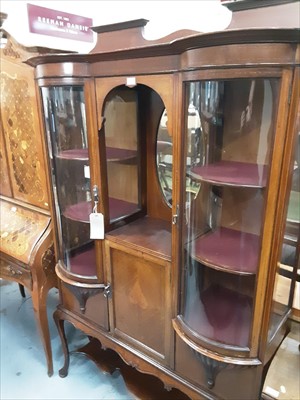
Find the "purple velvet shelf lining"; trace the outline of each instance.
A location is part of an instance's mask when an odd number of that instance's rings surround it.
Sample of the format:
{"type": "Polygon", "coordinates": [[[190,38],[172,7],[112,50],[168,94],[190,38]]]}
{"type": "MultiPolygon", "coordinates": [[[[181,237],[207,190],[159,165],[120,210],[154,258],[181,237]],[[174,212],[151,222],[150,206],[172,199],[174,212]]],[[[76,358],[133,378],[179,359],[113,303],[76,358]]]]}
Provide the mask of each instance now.
{"type": "Polygon", "coordinates": [[[96,276],[96,260],[95,249],[93,248],[88,250],[87,250],[77,254],[74,256],[70,257],[70,272],[78,275],[87,276],[96,276]]]}
{"type": "MultiPolygon", "coordinates": [[[[115,161],[132,159],[132,158],[136,157],[137,153],[135,150],[124,149],[120,148],[107,147],[106,150],[107,161],[115,161]]],[[[88,160],[89,158],[88,149],[73,149],[69,150],[65,150],[61,152],[57,155],[57,158],[66,159],[73,160],[71,159],[78,160],[88,160]]]]}
{"type": "Polygon", "coordinates": [[[112,220],[114,220],[123,216],[126,216],[138,211],[139,208],[137,204],[113,198],[109,198],[109,202],[110,218],[112,220]]]}
{"type": "Polygon", "coordinates": [[[212,340],[234,346],[247,347],[249,343],[249,335],[251,323],[252,305],[252,299],[245,295],[223,287],[219,285],[211,285],[200,294],[200,298],[195,301],[190,309],[184,317],[185,320],[190,327],[201,335],[212,340]]]}
{"type": "Polygon", "coordinates": [[[252,234],[222,227],[215,231],[204,235],[189,243],[187,247],[191,247],[191,256],[202,263],[206,265],[234,273],[243,274],[255,274],[257,269],[260,240],[260,236],[252,234]]]}
{"type": "Polygon", "coordinates": [[[71,159],[78,160],[89,160],[88,149],[70,149],[72,150],[67,150],[60,152],[57,156],[57,158],[66,159],[73,160],[71,159]]]}
{"type": "Polygon", "coordinates": [[[92,202],[79,202],[79,203],[72,205],[68,206],[64,212],[63,214],[65,217],[76,221],[89,223],[89,216],[92,211],[92,206],[93,208],[92,202]]]}
{"type": "Polygon", "coordinates": [[[113,161],[128,160],[136,157],[137,155],[137,151],[128,149],[116,148],[111,147],[107,147],[106,150],[106,156],[108,161],[113,161]]]}
{"type": "Polygon", "coordinates": [[[249,163],[222,160],[216,163],[193,167],[190,171],[189,174],[192,178],[221,185],[253,187],[261,188],[266,186],[267,178],[267,166],[249,163]]]}
{"type": "MultiPolygon", "coordinates": [[[[92,202],[81,202],[67,207],[63,214],[67,218],[77,221],[82,222],[89,223],[89,216],[92,211],[92,206],[93,208],[92,202]]],[[[110,219],[113,220],[120,217],[132,214],[138,210],[138,206],[137,204],[113,198],[109,198],[110,219]]]]}

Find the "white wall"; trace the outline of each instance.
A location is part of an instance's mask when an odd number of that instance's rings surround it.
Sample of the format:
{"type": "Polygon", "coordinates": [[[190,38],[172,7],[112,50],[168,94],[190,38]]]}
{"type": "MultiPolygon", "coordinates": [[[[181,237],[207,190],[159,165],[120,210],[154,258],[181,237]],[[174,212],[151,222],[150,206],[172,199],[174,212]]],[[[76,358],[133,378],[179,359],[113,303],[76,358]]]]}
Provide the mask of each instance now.
{"type": "Polygon", "coordinates": [[[24,45],[31,46],[42,46],[87,53],[93,48],[96,40],[96,34],[94,34],[94,43],[89,43],[52,37],[44,35],[34,34],[29,32],[27,12],[27,3],[82,16],[93,19],[93,25],[97,26],[141,18],[149,20],[144,30],[144,37],[149,40],[165,36],[179,29],[190,29],[202,32],[206,32],[225,29],[230,24],[232,13],[227,8],[221,5],[219,0],[165,1],[114,1],[96,1],[71,1],[44,1],[1,0],[1,12],[7,13],[8,17],[3,26],[17,41],[24,45]]]}

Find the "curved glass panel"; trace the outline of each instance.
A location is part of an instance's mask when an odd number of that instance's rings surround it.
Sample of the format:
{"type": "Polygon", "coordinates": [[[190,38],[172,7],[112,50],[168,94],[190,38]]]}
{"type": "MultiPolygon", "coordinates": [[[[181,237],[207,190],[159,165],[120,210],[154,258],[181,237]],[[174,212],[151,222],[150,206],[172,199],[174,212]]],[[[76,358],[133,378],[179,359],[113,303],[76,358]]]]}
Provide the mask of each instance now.
{"type": "Polygon", "coordinates": [[[172,204],[172,180],[173,158],[173,145],[171,136],[169,134],[167,127],[167,121],[168,119],[166,110],[164,110],[160,122],[157,135],[156,152],[157,173],[161,189],[165,199],[168,205],[171,206],[172,204]]]}
{"type": "Polygon", "coordinates": [[[138,121],[138,95],[136,90],[124,86],[120,86],[112,90],[107,97],[105,102],[103,115],[105,120],[105,135],[107,170],[108,188],[108,201],[110,222],[117,221],[138,211],[141,209],[140,158],[139,152],[138,121]]]}
{"type": "Polygon", "coordinates": [[[45,123],[48,140],[53,173],[52,180],[54,195],[56,199],[56,206],[57,222],[60,239],[60,260],[63,260],[65,268],[71,273],[82,276],[96,276],[96,263],[94,241],[90,239],[89,215],[92,211],[88,146],[84,97],[84,90],[82,86],[58,86],[54,87],[45,87],[41,88],[44,109],[45,123]]]}
{"type": "Polygon", "coordinates": [[[276,278],[273,295],[272,310],[269,329],[269,340],[271,340],[279,325],[286,314],[292,307],[299,311],[300,307],[300,286],[299,282],[300,270],[300,110],[299,108],[298,121],[298,128],[294,163],[292,181],[288,204],[284,233],[281,250],[281,258],[277,265],[277,269],[276,278]]]}
{"type": "Polygon", "coordinates": [[[187,326],[203,339],[239,347],[247,347],[252,321],[252,309],[255,284],[259,261],[262,220],[277,104],[278,79],[235,79],[220,81],[204,81],[190,82],[186,84],[186,205],[186,213],[183,246],[184,250],[183,297],[181,307],[181,313],[187,326]],[[191,115],[193,115],[195,129],[190,129],[191,115]],[[195,193],[191,195],[190,186],[197,187],[195,193]],[[194,148],[190,143],[198,143],[194,148]]]}

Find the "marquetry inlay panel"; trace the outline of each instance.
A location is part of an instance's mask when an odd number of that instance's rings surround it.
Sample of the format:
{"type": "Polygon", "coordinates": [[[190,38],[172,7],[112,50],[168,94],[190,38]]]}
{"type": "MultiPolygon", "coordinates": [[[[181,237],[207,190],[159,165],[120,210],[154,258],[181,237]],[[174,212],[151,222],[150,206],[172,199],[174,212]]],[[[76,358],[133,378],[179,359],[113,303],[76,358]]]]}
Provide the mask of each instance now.
{"type": "Polygon", "coordinates": [[[46,183],[44,159],[41,144],[41,134],[38,121],[36,100],[33,80],[28,79],[26,74],[18,76],[19,69],[15,67],[14,71],[7,74],[5,66],[10,67],[14,65],[11,63],[4,63],[4,67],[1,72],[1,115],[5,140],[10,173],[12,184],[14,198],[25,201],[31,204],[45,208],[48,208],[48,197],[46,183]]]}
{"type": "Polygon", "coordinates": [[[44,162],[41,162],[42,156],[37,148],[38,142],[36,137],[39,132],[34,122],[34,111],[29,93],[29,83],[24,79],[18,79],[3,72],[1,74],[1,104],[2,118],[4,131],[6,138],[8,155],[11,166],[11,178],[13,182],[14,190],[14,197],[29,201],[33,204],[42,205],[48,202],[46,187],[40,175],[45,173],[42,167],[44,162]]]}
{"type": "Polygon", "coordinates": [[[11,186],[10,184],[9,173],[7,157],[5,147],[4,137],[3,135],[2,126],[0,126],[0,194],[10,197],[12,196],[11,186]]]}
{"type": "Polygon", "coordinates": [[[50,217],[30,210],[2,200],[0,200],[0,218],[1,222],[0,229],[0,250],[7,255],[11,256],[27,264],[29,264],[32,251],[45,230],[46,230],[50,222],[50,217]]]}

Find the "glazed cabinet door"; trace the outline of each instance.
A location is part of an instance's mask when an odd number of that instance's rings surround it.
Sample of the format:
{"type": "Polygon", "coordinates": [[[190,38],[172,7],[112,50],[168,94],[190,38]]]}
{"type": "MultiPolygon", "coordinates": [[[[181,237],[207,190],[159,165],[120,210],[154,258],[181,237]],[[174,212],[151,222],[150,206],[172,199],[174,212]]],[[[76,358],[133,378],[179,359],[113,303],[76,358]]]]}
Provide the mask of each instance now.
{"type": "Polygon", "coordinates": [[[262,74],[238,78],[210,79],[201,78],[183,82],[185,123],[184,128],[185,142],[184,159],[185,179],[184,183],[185,201],[185,213],[182,223],[182,256],[181,295],[178,315],[174,322],[174,328],[183,341],[198,352],[219,360],[228,360],[235,365],[243,363],[242,359],[252,365],[261,363],[258,359],[258,343],[262,320],[266,278],[272,269],[270,248],[272,224],[275,219],[276,191],[280,171],[274,166],[275,158],[282,161],[286,121],[288,105],[288,89],[291,75],[275,76],[269,72],[266,78],[262,74]]]}
{"type": "Polygon", "coordinates": [[[98,137],[92,117],[96,112],[93,108],[93,92],[90,81],[77,80],[73,83],[50,84],[40,88],[42,101],[51,175],[52,186],[56,227],[58,262],[55,270],[60,280],[60,292],[61,306],[66,309],[86,320],[88,324],[95,324],[107,330],[108,324],[107,295],[109,288],[104,281],[102,266],[102,244],[104,236],[104,223],[99,212],[99,199],[100,187],[92,183],[92,155],[90,146],[98,137]],[[97,220],[96,225],[90,226],[95,223],[94,216],[97,220]]]}
{"type": "MultiPolygon", "coordinates": [[[[142,145],[139,135],[138,116],[138,97],[137,92],[123,85],[118,87],[112,87],[106,97],[101,111],[102,119],[100,147],[106,150],[102,154],[102,165],[106,173],[105,178],[107,185],[103,194],[105,201],[105,214],[109,225],[131,216],[141,211],[143,206],[141,195],[142,191],[140,150],[142,145]]],[[[105,86],[97,81],[98,97],[105,86]]]]}
{"type": "Polygon", "coordinates": [[[300,306],[299,302],[300,262],[300,105],[299,96],[300,70],[297,70],[296,79],[294,85],[295,89],[291,101],[291,107],[294,112],[289,119],[289,126],[292,138],[288,149],[291,156],[291,161],[282,174],[282,180],[281,187],[283,191],[285,187],[286,195],[281,204],[277,207],[283,210],[283,222],[281,230],[281,235],[278,246],[277,265],[274,286],[271,290],[272,299],[270,319],[268,329],[268,342],[272,345],[281,321],[288,317],[291,309],[294,317],[298,318],[300,306]]]}
{"type": "Polygon", "coordinates": [[[106,250],[105,266],[107,278],[111,288],[110,307],[110,327],[112,334],[140,352],[165,364],[169,362],[171,343],[171,236],[172,196],[172,172],[173,154],[172,137],[173,99],[172,95],[173,81],[172,76],[147,76],[108,78],[96,80],[100,155],[101,163],[101,181],[105,182],[101,196],[106,224],[105,244],[106,250]]]}
{"type": "Polygon", "coordinates": [[[97,186],[92,187],[91,180],[88,135],[87,128],[84,83],[71,85],[45,86],[41,88],[42,99],[52,175],[52,183],[55,206],[59,253],[59,264],[62,271],[71,279],[78,280],[97,281],[101,276],[100,270],[97,270],[97,260],[94,240],[90,238],[90,214],[97,209],[97,204],[99,200],[99,190],[97,186]]]}
{"type": "Polygon", "coordinates": [[[157,77],[128,77],[96,79],[97,110],[98,120],[102,190],[101,199],[106,225],[106,231],[110,231],[122,222],[128,222],[146,215],[163,220],[171,220],[172,192],[172,119],[167,117],[167,109],[171,115],[173,102],[172,91],[172,79],[168,75],[157,77]],[[164,169],[166,179],[161,177],[161,166],[164,162],[164,169]],[[134,80],[134,85],[130,84],[130,79],[134,80]]]}

